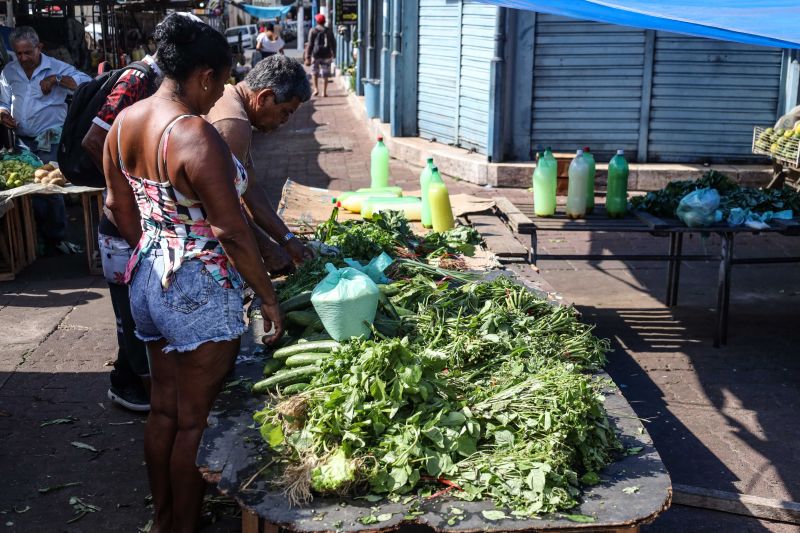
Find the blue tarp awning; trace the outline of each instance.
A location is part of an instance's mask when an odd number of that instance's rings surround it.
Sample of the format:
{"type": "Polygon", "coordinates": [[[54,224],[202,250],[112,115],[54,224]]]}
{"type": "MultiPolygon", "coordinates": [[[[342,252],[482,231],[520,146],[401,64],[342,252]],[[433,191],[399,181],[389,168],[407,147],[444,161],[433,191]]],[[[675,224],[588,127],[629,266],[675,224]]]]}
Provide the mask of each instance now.
{"type": "Polygon", "coordinates": [[[582,19],[621,25],[666,31],[741,43],[784,48],[800,48],[800,1],[796,0],[568,0],[479,0],[485,3],[582,19]]]}
{"type": "Polygon", "coordinates": [[[273,19],[279,16],[283,17],[291,10],[292,6],[276,7],[272,7],[252,6],[254,5],[236,3],[235,6],[240,8],[252,16],[261,19],[273,19]]]}

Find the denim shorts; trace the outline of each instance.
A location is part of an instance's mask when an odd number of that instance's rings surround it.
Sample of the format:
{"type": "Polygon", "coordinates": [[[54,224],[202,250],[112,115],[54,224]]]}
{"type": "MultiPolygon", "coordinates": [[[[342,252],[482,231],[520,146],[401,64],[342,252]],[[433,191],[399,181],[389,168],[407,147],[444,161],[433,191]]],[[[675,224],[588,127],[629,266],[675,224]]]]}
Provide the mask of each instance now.
{"type": "Polygon", "coordinates": [[[142,256],[137,270],[130,287],[131,309],[136,326],[136,334],[144,343],[166,339],[165,352],[174,351],[182,352],[194,350],[206,342],[218,342],[231,340],[241,337],[246,330],[243,314],[243,289],[223,288],[208,272],[200,260],[185,261],[174,273],[169,287],[164,291],[160,282],[163,269],[163,259],[160,253],[152,253],[142,256]]]}

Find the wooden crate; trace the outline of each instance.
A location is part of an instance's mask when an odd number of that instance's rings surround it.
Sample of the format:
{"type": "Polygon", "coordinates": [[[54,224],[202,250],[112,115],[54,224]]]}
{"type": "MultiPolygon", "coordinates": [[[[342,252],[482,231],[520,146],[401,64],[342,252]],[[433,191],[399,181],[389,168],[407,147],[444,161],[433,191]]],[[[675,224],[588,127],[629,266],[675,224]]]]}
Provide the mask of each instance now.
{"type": "Polygon", "coordinates": [[[103,273],[101,258],[97,239],[99,222],[103,212],[103,203],[102,191],[94,191],[81,193],[81,198],[83,209],[84,224],[86,247],[86,251],[89,273],[92,275],[102,275],[103,273]]]}
{"type": "Polygon", "coordinates": [[[6,281],[13,280],[18,273],[36,259],[37,243],[37,235],[31,200],[28,195],[12,199],[12,206],[0,220],[0,281],[6,281]]]}

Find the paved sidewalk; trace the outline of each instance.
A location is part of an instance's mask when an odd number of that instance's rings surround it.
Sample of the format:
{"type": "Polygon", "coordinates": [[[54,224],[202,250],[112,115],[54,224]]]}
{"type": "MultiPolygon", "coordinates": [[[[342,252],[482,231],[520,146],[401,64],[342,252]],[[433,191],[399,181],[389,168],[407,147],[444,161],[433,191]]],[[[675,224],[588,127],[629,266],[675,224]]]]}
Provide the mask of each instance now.
{"type": "MultiPolygon", "coordinates": [[[[665,272],[662,264],[564,261],[541,264],[545,278],[598,325],[598,334],[614,340],[609,370],[650,430],[675,482],[794,501],[800,499],[797,410],[800,405],[797,315],[800,274],[796,266],[735,267],[733,278],[734,296],[729,349],[717,350],[710,348],[716,274],[713,265],[686,265],[682,280],[681,307],[667,310],[662,304],[665,272]]],[[[0,470],[5,482],[0,494],[0,532],[135,532],[149,520],[148,489],[142,454],[142,418],[112,406],[105,395],[115,348],[114,320],[107,289],[101,278],[86,276],[83,256],[39,260],[13,282],[0,283],[0,470]],[[68,498],[75,496],[102,509],[68,525],[74,514],[68,498]],[[81,484],[41,494],[39,490],[67,483],[81,484]],[[74,421],[41,427],[44,422],[71,417],[74,421]],[[98,452],[73,445],[85,443],[98,452]]],[[[281,131],[255,139],[256,179],[277,199],[287,176],[307,185],[344,189],[368,185],[369,151],[374,143],[363,124],[355,120],[342,92],[332,87],[331,96],[305,105],[281,131]]],[[[798,531],[794,526],[675,506],[645,530],[649,532],[716,531],[798,531]]],[[[582,234],[550,235],[540,239],[543,249],[600,250],[616,252],[667,247],[661,239],[633,240],[612,235],[590,239],[582,234]]],[[[530,194],[524,189],[489,190],[469,184],[449,182],[452,191],[523,199],[530,194]]],[[[740,243],[739,253],[757,253],[767,247],[797,252],[800,242],[767,239],[740,243]]],[[[392,161],[392,180],[409,189],[416,188],[417,169],[392,161]]],[[[204,529],[209,532],[239,531],[235,518],[204,529]]],[[[714,247],[714,242],[691,241],[688,247],[714,247]]]]}

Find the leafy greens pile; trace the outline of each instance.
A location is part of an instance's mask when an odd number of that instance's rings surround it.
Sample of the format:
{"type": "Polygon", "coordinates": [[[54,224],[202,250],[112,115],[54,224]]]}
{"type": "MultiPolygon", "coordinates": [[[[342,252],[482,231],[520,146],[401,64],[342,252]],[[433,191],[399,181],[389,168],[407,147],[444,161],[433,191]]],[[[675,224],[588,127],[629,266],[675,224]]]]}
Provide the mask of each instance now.
{"type": "Polygon", "coordinates": [[[687,180],[670,182],[663,188],[657,191],[650,192],[645,195],[631,198],[631,209],[645,211],[656,216],[667,217],[674,217],[680,200],[689,193],[702,188],[713,188],[719,192],[721,199],[720,206],[725,220],[728,216],[731,209],[736,208],[748,209],[755,214],[762,214],[769,211],[781,211],[789,208],[795,213],[800,212],[800,193],[788,187],[781,189],[762,189],[739,186],[734,180],[719,172],[711,170],[698,180],[687,180]]]}
{"type": "Polygon", "coordinates": [[[403,255],[412,255],[418,258],[438,257],[443,255],[456,254],[472,255],[476,245],[481,244],[482,240],[474,227],[458,226],[444,233],[431,232],[422,238],[414,234],[402,212],[390,211],[376,214],[371,221],[359,220],[348,220],[341,222],[337,221],[338,209],[334,209],[330,218],[318,226],[315,232],[315,238],[324,243],[339,248],[343,256],[356,258],[369,259],[384,252],[394,255],[399,252],[403,255]]]}
{"type": "Polygon", "coordinates": [[[598,473],[621,447],[604,411],[600,383],[588,374],[603,365],[608,344],[594,337],[573,309],[553,305],[503,276],[485,283],[447,279],[403,263],[386,291],[399,314],[392,338],[375,331],[377,340],[347,342],[322,361],[321,370],[302,394],[270,402],[253,416],[273,454],[282,461],[279,483],[293,503],[306,502],[314,492],[324,494],[393,496],[411,493],[432,494],[445,485],[454,497],[470,500],[489,498],[520,516],[568,509],[577,504],[582,484],[597,483],[598,473]]]}

